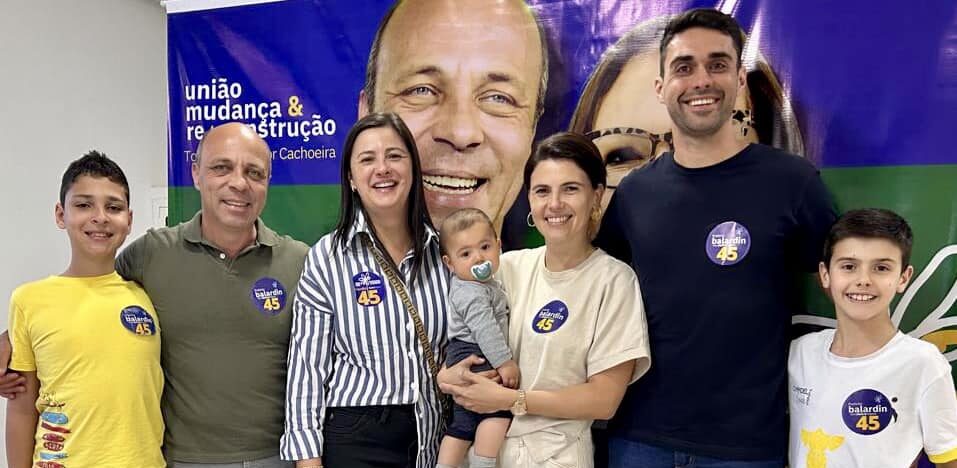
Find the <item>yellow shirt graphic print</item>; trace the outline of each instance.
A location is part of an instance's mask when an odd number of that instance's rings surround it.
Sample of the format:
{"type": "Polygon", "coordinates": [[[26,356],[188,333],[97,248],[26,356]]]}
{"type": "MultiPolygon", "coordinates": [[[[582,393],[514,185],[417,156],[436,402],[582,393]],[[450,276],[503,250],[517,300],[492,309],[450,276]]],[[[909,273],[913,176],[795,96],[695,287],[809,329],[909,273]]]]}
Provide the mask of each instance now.
{"type": "Polygon", "coordinates": [[[40,384],[36,407],[40,418],[35,431],[33,467],[160,468],[166,466],[161,449],[164,429],[160,403],[164,381],[160,365],[161,335],[160,321],[145,291],[134,283],[126,281],[115,273],[94,277],[70,277],[54,276],[20,286],[13,294],[10,307],[10,335],[13,351],[10,368],[35,372],[40,384]]]}
{"type": "Polygon", "coordinates": [[[844,436],[829,435],[819,428],[813,432],[801,429],[801,441],[809,450],[806,462],[806,468],[826,468],[827,464],[827,459],[826,452],[835,450],[843,444],[844,440],[844,436]]]}

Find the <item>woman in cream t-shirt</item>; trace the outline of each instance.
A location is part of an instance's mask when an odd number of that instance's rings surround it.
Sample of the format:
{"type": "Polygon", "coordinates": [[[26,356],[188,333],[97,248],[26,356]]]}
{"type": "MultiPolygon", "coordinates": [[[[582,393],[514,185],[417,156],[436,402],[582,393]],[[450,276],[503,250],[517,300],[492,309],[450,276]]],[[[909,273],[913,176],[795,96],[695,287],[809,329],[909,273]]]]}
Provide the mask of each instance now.
{"type": "Polygon", "coordinates": [[[591,245],[600,217],[600,204],[606,173],[599,152],[591,142],[577,134],[559,133],[541,142],[526,166],[525,179],[531,210],[530,219],[545,239],[545,247],[504,253],[499,275],[507,293],[510,306],[509,344],[522,372],[520,390],[504,388],[490,380],[467,371],[468,361],[442,372],[443,389],[455,395],[458,402],[473,411],[486,412],[511,409],[515,416],[499,458],[501,467],[592,467],[594,463],[590,427],[594,419],[608,419],[614,414],[628,386],[649,369],[650,359],[645,318],[637,279],[630,267],[591,245]]]}

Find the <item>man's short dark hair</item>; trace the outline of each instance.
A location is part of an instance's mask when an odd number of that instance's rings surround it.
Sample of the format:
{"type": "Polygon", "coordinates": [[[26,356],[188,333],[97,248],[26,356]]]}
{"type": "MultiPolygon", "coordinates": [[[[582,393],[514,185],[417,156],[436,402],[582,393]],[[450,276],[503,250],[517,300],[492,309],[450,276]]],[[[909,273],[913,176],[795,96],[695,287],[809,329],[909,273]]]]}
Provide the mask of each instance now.
{"type": "MultiPolygon", "coordinates": [[[[377,29],[370,51],[366,68],[363,90],[369,112],[381,112],[381,110],[374,107],[375,91],[378,84],[378,61],[382,45],[382,38],[389,23],[396,10],[404,0],[395,0],[383,17],[377,29]]],[[[541,46],[541,73],[534,117],[536,120],[543,114],[548,80],[548,52],[547,37],[541,22],[533,9],[525,5],[537,28],[541,46]]]]}
{"type": "Polygon", "coordinates": [[[729,36],[736,51],[738,68],[742,65],[742,53],[744,45],[744,34],[740,26],[734,18],[717,10],[709,8],[696,8],[684,12],[671,19],[665,29],[660,45],[660,75],[664,77],[665,61],[665,52],[667,47],[676,35],[692,28],[702,28],[714,30],[729,36]]]}
{"type": "Polygon", "coordinates": [[[873,239],[882,239],[890,241],[900,249],[902,257],[902,271],[909,265],[913,242],[913,235],[911,227],[901,216],[887,209],[869,208],[849,211],[840,217],[832,227],[825,241],[823,256],[824,264],[829,267],[835,245],[842,240],[850,238],[873,239]]]}
{"type": "Polygon", "coordinates": [[[65,205],[66,194],[79,177],[83,176],[102,177],[123,187],[127,203],[129,204],[130,197],[129,186],[125,175],[118,165],[104,154],[95,150],[91,150],[80,158],[72,162],[66,170],[62,178],[59,201],[61,205],[65,205]]]}

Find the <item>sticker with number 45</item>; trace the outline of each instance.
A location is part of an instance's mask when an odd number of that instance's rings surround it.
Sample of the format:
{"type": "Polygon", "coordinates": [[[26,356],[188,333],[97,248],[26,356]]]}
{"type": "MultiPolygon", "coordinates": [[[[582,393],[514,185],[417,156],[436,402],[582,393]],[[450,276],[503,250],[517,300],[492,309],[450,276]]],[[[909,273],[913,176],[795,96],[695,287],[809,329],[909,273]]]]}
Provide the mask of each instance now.
{"type": "Polygon", "coordinates": [[[381,302],[381,298],[377,290],[367,290],[359,291],[357,301],[360,305],[367,306],[372,306],[377,305],[381,302]]]}
{"type": "Polygon", "coordinates": [[[716,258],[725,262],[732,262],[738,259],[738,253],[737,246],[725,246],[720,248],[720,249],[716,255],[715,254],[716,258]]]}
{"type": "Polygon", "coordinates": [[[121,324],[129,331],[140,336],[150,336],[156,334],[155,322],[150,313],[140,306],[133,305],[123,308],[120,315],[121,324]]]}
{"type": "Polygon", "coordinates": [[[750,249],[751,239],[750,231],[742,224],[735,221],[726,221],[717,225],[709,232],[705,242],[705,253],[714,264],[721,266],[729,266],[740,262],[746,257],[750,249]]]}
{"type": "Polygon", "coordinates": [[[352,277],[356,303],[364,307],[371,307],[381,304],[385,296],[385,285],[381,276],[374,272],[368,271],[363,271],[352,277]]]}
{"type": "Polygon", "coordinates": [[[282,310],[286,303],[287,296],[285,288],[279,280],[269,277],[264,277],[257,280],[253,285],[250,292],[250,298],[252,302],[264,315],[272,317],[278,315],[282,310]]]}

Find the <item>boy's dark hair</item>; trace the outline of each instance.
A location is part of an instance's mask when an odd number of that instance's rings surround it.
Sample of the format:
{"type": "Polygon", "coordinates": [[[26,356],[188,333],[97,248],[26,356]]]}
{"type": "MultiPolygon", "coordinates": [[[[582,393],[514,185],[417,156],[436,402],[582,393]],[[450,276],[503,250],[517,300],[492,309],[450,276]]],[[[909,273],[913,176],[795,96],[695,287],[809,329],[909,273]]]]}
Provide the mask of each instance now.
{"type": "Polygon", "coordinates": [[[823,262],[829,268],[834,246],[840,241],[849,238],[884,239],[893,243],[901,250],[902,258],[902,271],[909,265],[913,242],[913,235],[911,227],[902,217],[890,210],[874,208],[850,210],[839,218],[832,227],[824,243],[823,262]]]}
{"type": "Polygon", "coordinates": [[[744,43],[744,34],[740,26],[733,17],[712,8],[696,8],[684,12],[671,19],[665,28],[659,49],[660,57],[660,76],[664,77],[665,61],[665,50],[675,36],[689,29],[698,27],[718,31],[730,37],[737,55],[737,66],[740,67],[742,63],[742,54],[744,43]]]}
{"type": "Polygon", "coordinates": [[[495,233],[494,225],[491,220],[482,210],[475,208],[463,208],[454,212],[445,218],[442,223],[440,229],[440,245],[443,254],[447,254],[447,242],[450,236],[470,228],[477,223],[481,223],[485,224],[495,233]]]}
{"type": "Polygon", "coordinates": [[[70,163],[62,178],[59,200],[61,205],[65,204],[66,194],[78,178],[85,175],[95,177],[102,177],[123,187],[127,203],[129,205],[130,197],[129,185],[126,178],[121,168],[104,154],[95,150],[91,150],[80,158],[70,163]]]}

